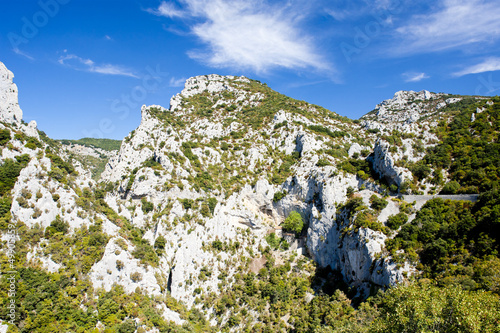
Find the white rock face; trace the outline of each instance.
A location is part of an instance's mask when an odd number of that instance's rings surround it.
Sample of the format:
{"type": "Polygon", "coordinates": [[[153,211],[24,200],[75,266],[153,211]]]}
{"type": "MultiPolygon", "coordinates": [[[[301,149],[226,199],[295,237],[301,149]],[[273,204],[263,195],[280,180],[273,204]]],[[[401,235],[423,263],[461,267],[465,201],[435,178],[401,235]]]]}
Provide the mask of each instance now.
{"type": "Polygon", "coordinates": [[[387,181],[391,184],[395,184],[399,186],[405,181],[410,181],[413,179],[413,175],[407,169],[395,166],[393,158],[389,152],[390,145],[384,141],[378,141],[374,148],[373,165],[374,170],[382,177],[385,177],[387,181]]]}
{"type": "Polygon", "coordinates": [[[103,287],[106,291],[111,290],[112,285],[115,283],[122,285],[127,293],[131,293],[140,288],[149,294],[154,295],[161,295],[161,289],[157,282],[155,275],[160,270],[149,267],[145,267],[141,265],[139,260],[132,257],[130,253],[133,249],[133,245],[122,238],[122,240],[128,246],[129,250],[125,251],[116,242],[117,238],[113,238],[108,242],[102,259],[92,266],[89,276],[95,288],[103,287]]]}
{"type": "Polygon", "coordinates": [[[0,62],[0,121],[8,123],[19,123],[22,119],[22,111],[19,106],[18,101],[18,91],[17,87],[13,82],[14,76],[12,72],[8,70],[2,62],[0,62]]]}
{"type": "Polygon", "coordinates": [[[0,333],[7,333],[9,326],[7,324],[3,324],[1,320],[0,323],[0,333]]]}

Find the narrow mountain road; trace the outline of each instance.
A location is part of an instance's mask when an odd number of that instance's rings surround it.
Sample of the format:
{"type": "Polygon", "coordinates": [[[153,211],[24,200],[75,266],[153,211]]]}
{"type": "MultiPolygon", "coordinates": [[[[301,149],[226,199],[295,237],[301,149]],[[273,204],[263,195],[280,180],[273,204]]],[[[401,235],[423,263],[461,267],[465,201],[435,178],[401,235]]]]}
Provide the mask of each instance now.
{"type": "Polygon", "coordinates": [[[427,201],[436,198],[440,198],[444,200],[455,200],[468,201],[475,202],[478,200],[479,194],[462,194],[460,195],[404,195],[402,196],[403,200],[410,203],[416,201],[417,203],[421,201],[427,201]]]}

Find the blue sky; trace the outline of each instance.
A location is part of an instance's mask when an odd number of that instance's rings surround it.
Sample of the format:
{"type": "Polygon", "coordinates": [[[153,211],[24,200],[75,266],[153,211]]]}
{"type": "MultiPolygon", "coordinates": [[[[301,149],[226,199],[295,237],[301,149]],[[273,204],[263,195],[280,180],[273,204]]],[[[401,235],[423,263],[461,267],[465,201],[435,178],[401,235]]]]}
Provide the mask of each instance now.
{"type": "Polygon", "coordinates": [[[140,124],[140,105],[160,104],[168,108],[170,97],[182,90],[184,80],[192,76],[215,73],[223,75],[242,75],[265,82],[272,88],[291,97],[320,105],[345,116],[355,119],[372,110],[377,103],[389,98],[398,90],[423,90],[460,94],[496,95],[500,90],[500,2],[483,0],[448,0],[426,1],[390,0],[318,1],[296,0],[281,1],[249,0],[106,1],[102,0],[42,0],[38,1],[3,1],[0,13],[0,60],[14,73],[25,121],[36,120],[40,129],[51,137],[76,139],[87,136],[121,139],[140,124]]]}

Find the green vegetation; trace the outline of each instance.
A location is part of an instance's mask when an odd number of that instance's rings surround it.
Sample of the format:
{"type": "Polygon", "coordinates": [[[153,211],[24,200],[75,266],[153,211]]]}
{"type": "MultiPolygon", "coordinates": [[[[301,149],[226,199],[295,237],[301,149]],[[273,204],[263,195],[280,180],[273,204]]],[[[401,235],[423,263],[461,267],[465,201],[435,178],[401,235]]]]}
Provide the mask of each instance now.
{"type": "MultiPolygon", "coordinates": [[[[362,198],[358,196],[352,196],[345,204],[339,206],[338,210],[346,213],[347,221],[348,224],[354,226],[346,229],[345,228],[346,232],[352,230],[357,233],[360,227],[367,228],[371,229],[375,231],[380,231],[387,235],[391,231],[376,219],[379,211],[374,211],[369,209],[363,202],[362,198]]],[[[337,223],[341,224],[345,222],[339,217],[337,223]]]]}
{"type": "Polygon", "coordinates": [[[399,286],[388,291],[378,305],[380,313],[373,323],[370,332],[398,333],[403,332],[498,332],[499,324],[500,303],[497,296],[480,291],[476,292],[470,292],[455,286],[440,288],[429,282],[415,283],[408,286],[399,286]]]}
{"type": "Polygon", "coordinates": [[[273,173],[271,179],[271,183],[278,185],[283,183],[292,173],[291,167],[300,159],[299,154],[296,152],[289,155],[280,154],[280,155],[282,161],[279,167],[274,168],[273,173]]]}
{"type": "Polygon", "coordinates": [[[142,207],[141,208],[144,213],[144,214],[148,214],[150,212],[154,210],[154,206],[153,203],[147,201],[146,198],[141,198],[142,207]]]}
{"type": "Polygon", "coordinates": [[[403,212],[397,213],[399,214],[389,216],[389,217],[386,222],[386,225],[393,230],[397,230],[403,225],[408,222],[408,216],[403,212]]]}
{"type": "Polygon", "coordinates": [[[30,159],[29,155],[25,154],[17,157],[16,156],[16,160],[9,159],[5,159],[0,166],[0,196],[3,196],[9,192],[14,186],[15,182],[16,182],[21,170],[29,163],[30,159]]]}
{"type": "Polygon", "coordinates": [[[367,160],[363,159],[350,158],[350,159],[343,161],[339,164],[339,168],[345,172],[357,175],[361,178],[365,180],[372,176],[372,178],[377,179],[377,175],[373,171],[370,164],[367,160]]]}
{"type": "Polygon", "coordinates": [[[68,176],[75,176],[78,174],[74,167],[70,161],[65,161],[59,156],[53,153],[48,149],[46,156],[52,161],[51,170],[49,173],[49,176],[62,183],[66,184],[68,181],[68,176]]]}
{"type": "MultiPolygon", "coordinates": [[[[431,168],[438,170],[444,169],[450,173],[452,184],[445,186],[444,193],[479,193],[500,187],[500,143],[497,138],[500,130],[500,97],[493,97],[494,105],[487,105],[483,100],[479,102],[473,99],[465,99],[458,103],[448,106],[448,112],[454,115],[452,122],[441,121],[436,131],[441,142],[437,145],[428,149],[425,158],[412,167],[412,171],[419,181],[431,175],[431,168]],[[486,108],[483,112],[477,113],[475,121],[471,123],[471,115],[479,107],[486,108]]],[[[433,183],[440,183],[440,179],[436,178],[433,183]]]]}
{"type": "Polygon", "coordinates": [[[4,145],[8,142],[10,141],[11,137],[11,133],[9,129],[5,128],[0,130],[0,145],[4,145]]]}
{"type": "Polygon", "coordinates": [[[383,209],[388,205],[388,202],[383,198],[381,198],[375,194],[373,194],[370,198],[370,200],[371,208],[377,211],[381,211],[383,209]]]}
{"type": "Polygon", "coordinates": [[[106,151],[110,151],[119,150],[121,145],[121,140],[106,139],[94,138],[81,138],[83,139],[73,140],[63,139],[58,141],[64,145],[76,144],[88,147],[94,148],[98,148],[102,149],[106,151]]]}
{"type": "Polygon", "coordinates": [[[273,202],[278,202],[282,199],[287,195],[287,191],[285,190],[283,191],[278,191],[274,194],[273,198],[273,202]]]}
{"type": "Polygon", "coordinates": [[[271,249],[275,250],[279,249],[286,250],[290,247],[287,241],[282,238],[278,238],[274,232],[269,234],[264,238],[269,245],[271,249]]]}
{"type": "MultiPolygon", "coordinates": [[[[491,269],[500,262],[498,255],[500,248],[500,193],[496,190],[482,194],[478,202],[474,204],[470,202],[435,199],[428,201],[417,214],[416,218],[411,223],[403,225],[400,231],[395,238],[386,240],[386,247],[396,257],[396,251],[402,249],[406,257],[413,261],[418,263],[424,277],[435,279],[442,285],[458,285],[467,290],[476,290],[481,289],[499,292],[500,288],[498,273],[494,273],[491,269]]],[[[401,223],[396,222],[394,227],[401,223]]]]}
{"type": "Polygon", "coordinates": [[[299,212],[293,211],[289,214],[289,215],[284,221],[282,226],[284,231],[287,231],[295,233],[296,235],[300,235],[304,226],[304,223],[302,217],[299,212]]]}
{"type": "Polygon", "coordinates": [[[310,125],[306,127],[314,132],[319,134],[326,135],[332,138],[339,138],[349,135],[345,132],[341,131],[332,131],[329,129],[325,127],[317,125],[310,125]]]}

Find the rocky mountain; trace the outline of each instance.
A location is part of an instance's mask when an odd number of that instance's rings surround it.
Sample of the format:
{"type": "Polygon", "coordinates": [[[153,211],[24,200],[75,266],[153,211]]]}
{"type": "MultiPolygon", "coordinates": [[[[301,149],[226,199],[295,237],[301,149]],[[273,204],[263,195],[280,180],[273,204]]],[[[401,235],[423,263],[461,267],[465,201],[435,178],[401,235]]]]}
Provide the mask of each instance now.
{"type": "MultiPolygon", "coordinates": [[[[17,306],[16,328],[20,331],[86,331],[153,332],[264,331],[312,331],[299,317],[318,302],[341,305],[346,313],[354,311],[347,296],[357,304],[381,291],[421,276],[426,269],[406,241],[404,229],[423,224],[418,211],[431,196],[425,198],[418,207],[404,200],[403,194],[478,193],[453,167],[452,152],[447,150],[445,130],[466,111],[472,127],[485,117],[493,124],[500,100],[493,98],[401,91],[358,120],[350,120],[318,106],[281,95],[260,82],[243,77],[211,75],[188,78],[183,91],[172,97],[169,107],[143,105],[141,124],[122,141],[119,151],[74,143],[53,141],[36,128],[36,123],[24,124],[12,75],[0,62],[0,142],[3,146],[0,170],[2,241],[9,245],[9,228],[16,228],[17,306]],[[47,303],[60,310],[52,320],[40,307],[47,303]],[[431,159],[443,150],[448,152],[450,163],[438,163],[431,159]],[[323,296],[329,289],[336,290],[336,301],[323,296]],[[24,290],[29,287],[37,291],[31,296],[24,290]],[[51,296],[49,290],[60,290],[51,296]]],[[[472,128],[471,140],[482,134],[472,128]]],[[[490,143],[498,141],[498,132],[494,131],[490,143]]],[[[324,319],[319,323],[326,327],[330,324],[324,319]]],[[[5,311],[2,320],[9,320],[5,311]]]]}

